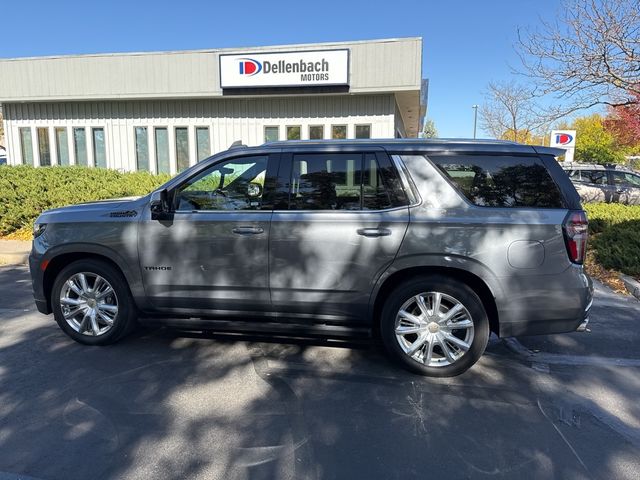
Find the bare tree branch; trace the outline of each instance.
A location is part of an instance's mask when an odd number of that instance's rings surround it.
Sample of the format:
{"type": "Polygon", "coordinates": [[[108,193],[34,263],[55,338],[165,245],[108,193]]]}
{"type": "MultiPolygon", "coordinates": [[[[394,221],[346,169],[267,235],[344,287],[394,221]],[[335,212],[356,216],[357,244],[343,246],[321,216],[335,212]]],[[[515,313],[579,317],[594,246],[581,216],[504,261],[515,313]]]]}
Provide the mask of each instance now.
{"type": "Polygon", "coordinates": [[[560,117],[570,113],[597,105],[619,106],[635,103],[640,90],[640,6],[637,0],[567,0],[562,6],[559,21],[552,23],[543,21],[537,30],[518,31],[517,49],[522,65],[520,72],[533,80],[537,88],[534,95],[554,98],[562,104],[551,116],[560,117]]]}

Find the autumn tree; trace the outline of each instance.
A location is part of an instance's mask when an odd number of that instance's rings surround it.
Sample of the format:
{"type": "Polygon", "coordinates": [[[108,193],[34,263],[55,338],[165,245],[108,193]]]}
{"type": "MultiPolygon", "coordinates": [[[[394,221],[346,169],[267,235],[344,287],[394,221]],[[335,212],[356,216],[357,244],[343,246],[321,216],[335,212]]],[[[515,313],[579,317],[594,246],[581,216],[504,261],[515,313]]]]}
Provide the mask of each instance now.
{"type": "Polygon", "coordinates": [[[609,108],[609,114],[606,120],[605,127],[614,134],[619,144],[624,147],[631,153],[640,154],[640,95],[635,95],[636,103],[634,104],[609,108]]]}
{"type": "Polygon", "coordinates": [[[561,7],[558,20],[554,22],[544,22],[535,30],[520,31],[517,47],[522,61],[522,72],[537,84],[537,95],[548,95],[557,101],[546,111],[550,118],[559,118],[570,113],[598,105],[621,106],[637,104],[640,93],[640,11],[638,0],[567,0],[561,7]]]}
{"type": "Polygon", "coordinates": [[[514,141],[524,143],[531,143],[535,139],[539,139],[547,124],[546,120],[538,114],[534,96],[529,88],[514,82],[501,83],[493,82],[488,85],[485,95],[485,100],[480,109],[480,116],[482,128],[494,138],[514,141]]]}
{"type": "Polygon", "coordinates": [[[625,159],[623,151],[617,143],[616,139],[612,132],[605,127],[605,120],[598,114],[579,118],[572,123],[571,128],[576,130],[576,144],[575,157],[576,161],[602,164],[615,163],[624,163],[625,159]]]}

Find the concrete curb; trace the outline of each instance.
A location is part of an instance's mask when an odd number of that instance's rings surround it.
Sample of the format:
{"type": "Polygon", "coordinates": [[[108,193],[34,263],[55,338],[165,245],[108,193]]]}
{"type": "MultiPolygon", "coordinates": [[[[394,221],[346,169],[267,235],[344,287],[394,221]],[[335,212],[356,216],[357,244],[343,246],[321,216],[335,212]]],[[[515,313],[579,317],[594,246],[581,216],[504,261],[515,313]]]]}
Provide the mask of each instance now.
{"type": "Polygon", "coordinates": [[[629,293],[637,299],[640,300],[640,282],[639,282],[631,277],[623,274],[619,274],[620,278],[625,285],[629,293]]]}
{"type": "Polygon", "coordinates": [[[9,240],[0,240],[0,265],[28,264],[28,258],[31,247],[31,241],[9,240]]]}

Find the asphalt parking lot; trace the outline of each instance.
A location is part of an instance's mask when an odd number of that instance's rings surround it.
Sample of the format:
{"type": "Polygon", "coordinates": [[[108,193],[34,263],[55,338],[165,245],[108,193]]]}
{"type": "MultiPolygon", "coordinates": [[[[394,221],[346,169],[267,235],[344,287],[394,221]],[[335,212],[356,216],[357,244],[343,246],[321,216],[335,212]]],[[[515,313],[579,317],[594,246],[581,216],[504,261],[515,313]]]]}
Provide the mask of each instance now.
{"type": "Polygon", "coordinates": [[[117,345],[99,348],[79,346],[62,334],[51,317],[39,314],[33,306],[27,270],[23,267],[0,267],[0,478],[75,479],[155,478],[258,479],[489,478],[638,479],[640,468],[640,302],[598,287],[592,315],[591,332],[503,341],[494,338],[481,362],[461,377],[439,380],[418,377],[390,364],[379,348],[372,344],[293,339],[270,341],[260,337],[179,332],[162,329],[144,329],[117,345]]]}

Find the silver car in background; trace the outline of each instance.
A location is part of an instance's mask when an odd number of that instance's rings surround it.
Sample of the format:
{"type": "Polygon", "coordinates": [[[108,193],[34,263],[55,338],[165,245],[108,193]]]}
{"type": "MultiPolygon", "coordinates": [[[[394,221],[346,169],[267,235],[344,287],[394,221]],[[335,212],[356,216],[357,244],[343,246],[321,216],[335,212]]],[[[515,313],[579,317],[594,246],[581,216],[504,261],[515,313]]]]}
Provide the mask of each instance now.
{"type": "Polygon", "coordinates": [[[620,165],[606,165],[568,162],[564,162],[560,164],[574,184],[583,202],[595,202],[618,203],[630,205],[640,205],[640,173],[620,165]]]}

